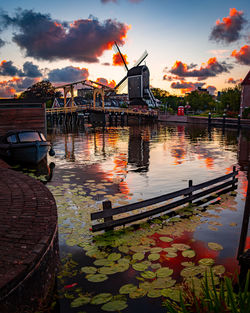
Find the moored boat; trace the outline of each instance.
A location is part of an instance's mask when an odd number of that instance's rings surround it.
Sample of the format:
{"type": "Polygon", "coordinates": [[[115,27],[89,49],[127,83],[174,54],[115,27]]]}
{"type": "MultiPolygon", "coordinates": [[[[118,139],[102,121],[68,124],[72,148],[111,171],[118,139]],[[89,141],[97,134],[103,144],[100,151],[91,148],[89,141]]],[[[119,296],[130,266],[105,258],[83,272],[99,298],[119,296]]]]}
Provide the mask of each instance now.
{"type": "Polygon", "coordinates": [[[45,136],[41,132],[33,130],[14,130],[7,132],[4,136],[0,137],[0,156],[4,157],[8,160],[15,161],[23,163],[38,164],[46,155],[51,145],[48,141],[47,143],[45,136]]]}

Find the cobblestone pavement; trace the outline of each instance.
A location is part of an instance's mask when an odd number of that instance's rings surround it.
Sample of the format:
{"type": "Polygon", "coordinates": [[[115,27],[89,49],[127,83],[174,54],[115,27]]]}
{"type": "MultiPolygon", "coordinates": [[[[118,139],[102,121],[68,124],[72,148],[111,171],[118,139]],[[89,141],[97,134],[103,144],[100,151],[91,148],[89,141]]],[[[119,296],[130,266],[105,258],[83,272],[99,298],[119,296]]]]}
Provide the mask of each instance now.
{"type": "Polygon", "coordinates": [[[46,250],[51,241],[57,225],[57,213],[55,201],[52,195],[46,187],[41,183],[32,178],[25,175],[6,168],[6,163],[0,161],[0,296],[6,294],[28,275],[28,274],[36,265],[46,250]]]}

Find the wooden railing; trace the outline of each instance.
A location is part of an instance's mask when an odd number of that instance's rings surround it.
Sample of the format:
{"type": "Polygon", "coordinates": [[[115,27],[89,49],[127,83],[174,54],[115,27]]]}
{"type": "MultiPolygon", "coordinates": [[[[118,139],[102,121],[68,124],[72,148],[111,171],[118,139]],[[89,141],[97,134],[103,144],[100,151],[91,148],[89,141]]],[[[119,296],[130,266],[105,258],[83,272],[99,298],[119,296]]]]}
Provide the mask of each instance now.
{"type": "Polygon", "coordinates": [[[117,226],[121,226],[130,223],[159,214],[164,212],[167,213],[171,212],[174,209],[187,203],[192,203],[192,201],[202,198],[207,195],[223,189],[231,185],[234,190],[238,181],[236,177],[238,173],[234,167],[232,173],[225,175],[220,177],[197,185],[193,185],[192,180],[189,180],[189,186],[186,188],[160,196],[146,200],[131,204],[125,205],[120,207],[112,208],[111,201],[103,201],[103,211],[91,213],[91,221],[95,220],[104,219],[104,221],[91,227],[93,232],[104,230],[110,230],[117,226]],[[180,198],[172,202],[144,212],[139,213],[126,217],[114,220],[113,216],[124,213],[130,212],[147,207],[151,205],[155,205],[176,198],[180,198]],[[209,189],[202,190],[207,187],[209,189]],[[193,193],[197,191],[200,192],[193,193]]]}
{"type": "Polygon", "coordinates": [[[84,105],[82,106],[64,107],[54,108],[50,108],[46,109],[46,113],[49,114],[69,113],[76,112],[89,109],[100,112],[109,113],[119,113],[117,114],[123,113],[136,115],[147,116],[156,116],[158,115],[157,111],[145,111],[137,110],[126,108],[120,108],[96,107],[94,108],[89,105],[84,105]]]}

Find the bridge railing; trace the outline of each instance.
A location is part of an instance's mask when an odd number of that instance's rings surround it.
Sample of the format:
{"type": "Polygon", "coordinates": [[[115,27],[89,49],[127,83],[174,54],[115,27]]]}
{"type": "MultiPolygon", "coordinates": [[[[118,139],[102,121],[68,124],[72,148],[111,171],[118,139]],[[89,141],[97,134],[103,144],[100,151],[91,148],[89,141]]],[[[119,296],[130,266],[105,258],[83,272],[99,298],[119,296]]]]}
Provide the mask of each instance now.
{"type": "Polygon", "coordinates": [[[46,109],[46,113],[49,114],[55,114],[64,113],[64,114],[76,112],[84,110],[91,110],[99,112],[110,113],[116,113],[120,114],[122,113],[135,115],[148,116],[157,116],[158,114],[159,113],[155,110],[151,111],[145,110],[135,109],[125,108],[121,108],[97,107],[93,108],[90,104],[88,105],[76,106],[68,107],[64,107],[50,108],[46,109]]]}
{"type": "Polygon", "coordinates": [[[239,180],[235,177],[238,173],[234,166],[233,172],[215,179],[197,185],[193,185],[192,180],[189,180],[189,187],[157,197],[135,203],[126,205],[120,207],[112,208],[112,204],[111,201],[103,201],[103,211],[91,213],[91,221],[102,219],[105,220],[99,224],[95,224],[91,227],[93,232],[104,230],[110,230],[115,227],[124,225],[130,223],[153,216],[157,214],[164,213],[170,214],[176,211],[176,208],[188,203],[192,203],[193,200],[201,199],[205,196],[220,190],[221,193],[228,191],[225,187],[231,186],[231,190],[236,188],[236,184],[239,180]],[[131,215],[130,212],[153,205],[159,205],[159,203],[165,202],[174,198],[173,202],[156,207],[158,208],[149,209],[145,211],[131,215]],[[129,212],[129,216],[113,219],[114,216],[129,212]]]}

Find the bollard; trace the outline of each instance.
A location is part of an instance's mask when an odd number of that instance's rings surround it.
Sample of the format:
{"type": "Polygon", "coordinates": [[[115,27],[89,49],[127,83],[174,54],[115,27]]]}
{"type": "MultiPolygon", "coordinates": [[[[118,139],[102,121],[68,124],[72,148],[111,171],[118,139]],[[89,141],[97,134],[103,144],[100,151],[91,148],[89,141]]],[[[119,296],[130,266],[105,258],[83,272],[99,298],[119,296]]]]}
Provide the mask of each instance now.
{"type": "Polygon", "coordinates": [[[210,127],[211,123],[211,112],[209,112],[208,119],[208,124],[210,127]]]}
{"type": "Polygon", "coordinates": [[[223,129],[225,126],[226,114],[224,112],[223,117],[223,129]]]}
{"type": "Polygon", "coordinates": [[[238,116],[238,128],[242,127],[241,126],[241,118],[239,114],[238,116]]]}

